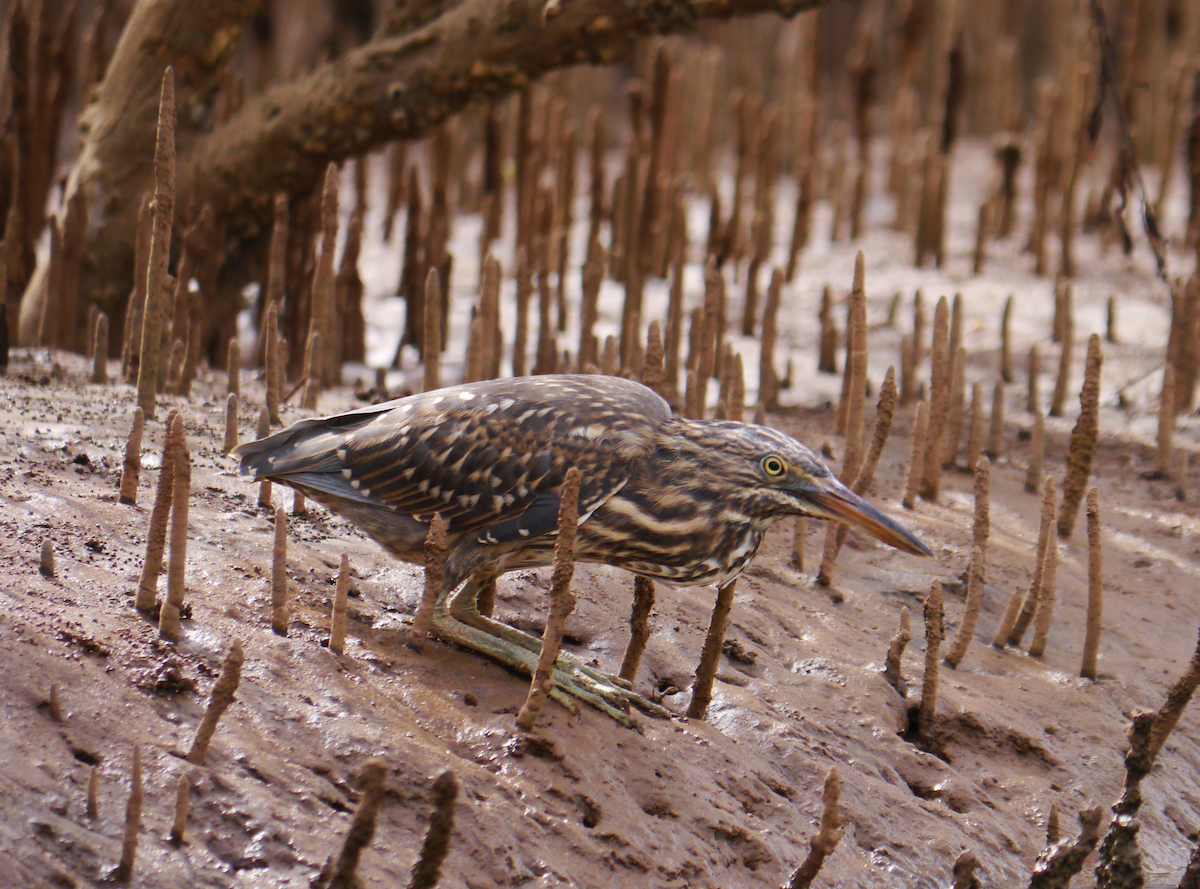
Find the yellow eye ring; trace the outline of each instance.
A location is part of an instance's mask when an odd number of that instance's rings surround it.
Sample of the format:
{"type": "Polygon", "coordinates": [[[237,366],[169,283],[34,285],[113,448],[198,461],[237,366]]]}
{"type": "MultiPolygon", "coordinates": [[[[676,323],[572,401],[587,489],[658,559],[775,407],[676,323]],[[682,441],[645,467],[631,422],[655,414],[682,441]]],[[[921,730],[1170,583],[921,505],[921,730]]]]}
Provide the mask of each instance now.
{"type": "Polygon", "coordinates": [[[777,478],[785,474],[785,466],[782,460],[776,456],[767,456],[762,462],[763,471],[770,477],[777,478]]]}

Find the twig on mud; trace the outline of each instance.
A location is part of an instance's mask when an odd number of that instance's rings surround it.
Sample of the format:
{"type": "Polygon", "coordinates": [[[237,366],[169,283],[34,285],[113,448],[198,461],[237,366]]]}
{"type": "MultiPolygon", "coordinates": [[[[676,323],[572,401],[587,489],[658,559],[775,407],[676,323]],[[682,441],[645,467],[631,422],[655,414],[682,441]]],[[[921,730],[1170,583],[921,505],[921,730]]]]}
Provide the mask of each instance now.
{"type": "Polygon", "coordinates": [[[190,805],[190,799],[191,783],[189,777],[186,773],[179,776],[177,784],[176,804],[173,824],[169,836],[169,841],[171,845],[177,848],[182,845],[185,839],[186,824],[190,805]]]}
{"type": "Polygon", "coordinates": [[[909,608],[905,605],[901,610],[898,632],[891,640],[886,657],[883,674],[886,681],[895,688],[902,698],[906,693],[907,684],[901,673],[901,664],[904,651],[911,638],[911,621],[909,608]]]}
{"type": "Polygon", "coordinates": [[[533,727],[540,709],[553,686],[553,671],[560,651],[566,620],[575,607],[575,597],[571,590],[571,581],[573,576],[575,543],[578,526],[578,502],[581,474],[577,468],[567,469],[561,490],[557,538],[555,544],[548,617],[542,640],[542,646],[526,700],[516,717],[518,726],[527,731],[533,727]]]}
{"type": "MultiPolygon", "coordinates": [[[[1148,198],[1137,160],[1137,154],[1119,98],[1116,93],[1117,66],[1115,49],[1101,1],[1091,0],[1090,9],[1097,28],[1100,51],[1099,79],[1095,102],[1088,123],[1088,140],[1095,146],[1102,125],[1104,101],[1111,97],[1113,111],[1120,139],[1120,156],[1123,180],[1132,179],[1138,190],[1142,205],[1143,227],[1155,257],[1158,277],[1169,286],[1165,242],[1159,230],[1154,208],[1148,198]]],[[[1121,228],[1122,237],[1127,241],[1130,237],[1121,220],[1121,212],[1124,208],[1124,184],[1119,190],[1122,203],[1113,217],[1121,228]]]]}
{"type": "Polygon", "coordinates": [[[1080,812],[1079,817],[1081,828],[1079,836],[1075,841],[1049,839],[1049,845],[1036,859],[1028,889],[1067,889],[1073,877],[1079,873],[1085,861],[1097,844],[1102,816],[1102,807],[1095,807],[1080,812]]]}
{"type": "Polygon", "coordinates": [[[409,630],[407,643],[410,648],[420,652],[428,635],[437,601],[445,585],[445,566],[447,555],[447,524],[440,513],[435,513],[431,520],[424,544],[424,586],[422,599],[409,630]]]}
{"type": "Polygon", "coordinates": [[[441,867],[449,848],[449,842],[453,825],[456,798],[458,793],[458,781],[453,772],[448,770],[438,776],[433,785],[434,809],[422,848],[408,885],[408,889],[432,889],[438,884],[441,867]]]}
{"type": "Polygon", "coordinates": [[[840,782],[837,768],[832,768],[826,776],[823,793],[823,810],[819,829],[817,833],[810,841],[810,850],[804,861],[791,877],[787,885],[787,889],[807,889],[819,872],[827,856],[836,848],[843,834],[843,817],[839,808],[840,782]]]}
{"type": "Polygon", "coordinates": [[[241,642],[236,639],[231,645],[205,711],[186,759],[195,765],[203,765],[206,757],[208,748],[221,716],[233,701],[240,679],[241,668],[244,662],[244,655],[241,642]]]}
{"type": "Polygon", "coordinates": [[[131,790],[127,806],[120,861],[113,875],[113,879],[118,883],[127,883],[132,875],[140,831],[143,797],[140,749],[135,745],[133,749],[133,757],[130,782],[131,790]]]}
{"type": "Polygon", "coordinates": [[[336,857],[330,856],[314,884],[314,889],[350,889],[359,885],[355,872],[362,852],[372,840],[376,826],[376,821],[383,798],[384,781],[387,770],[386,764],[379,759],[371,759],[362,768],[361,779],[363,786],[362,795],[341,849],[336,857]]]}

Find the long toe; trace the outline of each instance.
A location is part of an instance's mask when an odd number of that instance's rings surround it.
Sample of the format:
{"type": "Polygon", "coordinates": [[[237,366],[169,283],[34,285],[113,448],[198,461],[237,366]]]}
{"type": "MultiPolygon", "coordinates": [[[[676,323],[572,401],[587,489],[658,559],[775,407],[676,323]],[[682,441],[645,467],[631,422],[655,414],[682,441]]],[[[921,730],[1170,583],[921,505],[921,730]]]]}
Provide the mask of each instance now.
{"type": "MultiPolygon", "coordinates": [[[[456,614],[450,610],[448,617],[475,628],[491,636],[537,655],[541,649],[541,640],[532,635],[477,612],[470,614],[456,614]]],[[[616,686],[628,692],[632,690],[632,683],[618,676],[610,674],[584,663],[575,655],[565,651],[560,653],[556,665],[558,669],[568,674],[578,673],[595,681],[598,687],[616,686]]],[[[654,704],[639,696],[640,700],[633,705],[648,713],[653,713],[654,704]]]]}
{"type": "MultiPolygon", "coordinates": [[[[552,675],[555,687],[550,696],[562,704],[564,694],[588,704],[628,727],[637,727],[638,721],[630,714],[631,708],[659,718],[669,718],[671,712],[627,688],[623,680],[582,665],[574,658],[569,656],[565,662],[561,657],[552,675]]],[[[433,617],[432,630],[442,640],[483,654],[512,669],[531,676],[536,670],[537,654],[520,645],[458,620],[445,610],[438,610],[433,617]]]]}
{"type": "MultiPolygon", "coordinates": [[[[668,718],[672,715],[669,710],[647,699],[630,688],[625,680],[589,668],[586,672],[578,669],[568,676],[576,686],[586,690],[592,695],[605,701],[613,707],[627,712],[631,707],[651,716],[658,718],[668,718]]],[[[556,681],[563,672],[561,668],[555,670],[556,681]]]]}

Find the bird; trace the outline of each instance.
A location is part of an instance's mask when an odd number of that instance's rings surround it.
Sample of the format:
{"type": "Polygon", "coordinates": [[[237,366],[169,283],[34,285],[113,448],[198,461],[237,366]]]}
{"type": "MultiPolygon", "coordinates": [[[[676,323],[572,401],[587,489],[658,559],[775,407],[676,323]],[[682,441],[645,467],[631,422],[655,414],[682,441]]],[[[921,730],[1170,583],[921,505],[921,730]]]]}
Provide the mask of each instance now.
{"type": "MultiPolygon", "coordinates": [[[[541,640],[479,612],[478,594],[504,572],[552,564],[562,484],[567,470],[575,466],[581,473],[575,561],[603,563],[676,585],[731,584],[754,558],[770,525],[786,516],[810,516],[848,524],[906,553],[929,556],[932,552],[916,536],[848,488],[812,450],[781,431],[754,423],[680,418],[654,390],[628,379],[598,374],[567,374],[498,379],[437,389],[323,418],[302,419],[276,434],[240,445],[233,453],[243,476],[286,484],[349,520],[399,560],[423,565],[425,540],[435,513],[446,522],[448,546],[442,587],[431,629],[440,638],[491,657],[516,670],[533,674],[541,640]]],[[[629,682],[584,664],[564,652],[555,670],[553,696],[563,702],[578,698],[623,721],[632,707],[659,716],[666,711],[632,691],[629,682]]]]}

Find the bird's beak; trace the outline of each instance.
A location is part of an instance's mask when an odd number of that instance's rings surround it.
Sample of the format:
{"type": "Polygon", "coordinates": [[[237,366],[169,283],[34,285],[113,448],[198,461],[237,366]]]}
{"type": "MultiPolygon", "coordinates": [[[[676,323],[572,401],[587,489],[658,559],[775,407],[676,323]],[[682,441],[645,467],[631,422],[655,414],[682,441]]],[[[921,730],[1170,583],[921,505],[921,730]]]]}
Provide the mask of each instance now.
{"type": "Polygon", "coordinates": [[[836,521],[861,530],[881,541],[902,551],[915,555],[932,556],[931,550],[917,537],[837,480],[831,479],[810,480],[799,490],[805,512],[816,517],[836,521]]]}

